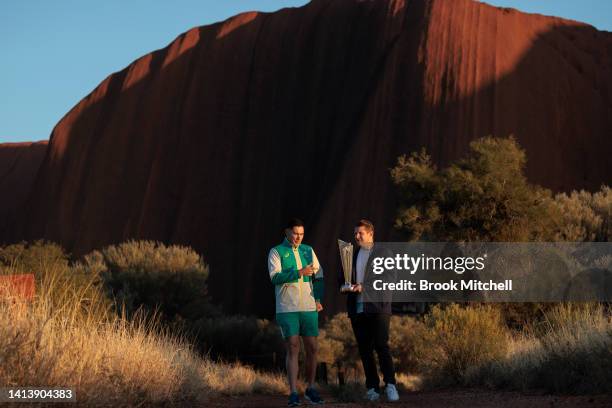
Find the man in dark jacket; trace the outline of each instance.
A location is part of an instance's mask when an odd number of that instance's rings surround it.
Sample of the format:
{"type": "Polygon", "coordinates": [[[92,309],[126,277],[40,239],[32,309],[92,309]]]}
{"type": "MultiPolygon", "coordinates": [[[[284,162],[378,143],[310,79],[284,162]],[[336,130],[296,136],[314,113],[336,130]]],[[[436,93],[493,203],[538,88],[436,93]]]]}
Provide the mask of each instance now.
{"type": "Polygon", "coordinates": [[[391,300],[388,296],[383,298],[383,302],[365,302],[363,294],[365,288],[371,288],[371,282],[377,278],[372,271],[372,260],[377,257],[392,257],[391,251],[374,243],[374,226],[369,220],[361,219],[354,228],[354,237],[359,249],[353,255],[352,283],[353,291],[347,293],[347,309],[357,343],[365,374],[367,391],[366,398],[372,401],[378,400],[380,396],[379,377],[374,357],[375,349],[386,386],[385,390],[388,401],[398,401],[399,397],[395,384],[395,377],[393,364],[388,343],[391,312],[391,300]]]}

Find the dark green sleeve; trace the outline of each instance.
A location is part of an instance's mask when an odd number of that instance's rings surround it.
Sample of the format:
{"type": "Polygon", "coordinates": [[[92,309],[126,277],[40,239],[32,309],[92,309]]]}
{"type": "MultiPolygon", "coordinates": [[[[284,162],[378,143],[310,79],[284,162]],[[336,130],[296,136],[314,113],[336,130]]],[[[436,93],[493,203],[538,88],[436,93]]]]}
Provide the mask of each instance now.
{"type": "Polygon", "coordinates": [[[323,298],[324,294],[324,280],[325,279],[322,278],[318,279],[314,279],[313,282],[313,287],[314,297],[316,301],[320,303],[323,298]]]}
{"type": "Polygon", "coordinates": [[[290,268],[277,273],[271,278],[272,284],[277,285],[295,281],[299,279],[299,275],[298,270],[294,268],[290,268]]]}

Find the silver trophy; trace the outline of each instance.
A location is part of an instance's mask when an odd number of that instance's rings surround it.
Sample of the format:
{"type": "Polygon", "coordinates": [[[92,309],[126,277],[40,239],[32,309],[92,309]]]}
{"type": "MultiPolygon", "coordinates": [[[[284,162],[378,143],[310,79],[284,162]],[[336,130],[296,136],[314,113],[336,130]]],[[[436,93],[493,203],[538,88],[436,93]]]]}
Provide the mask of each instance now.
{"type": "Polygon", "coordinates": [[[353,286],[351,283],[352,268],[353,252],[353,244],[340,240],[338,240],[338,244],[345,283],[341,287],[340,292],[353,292],[353,286]]]}

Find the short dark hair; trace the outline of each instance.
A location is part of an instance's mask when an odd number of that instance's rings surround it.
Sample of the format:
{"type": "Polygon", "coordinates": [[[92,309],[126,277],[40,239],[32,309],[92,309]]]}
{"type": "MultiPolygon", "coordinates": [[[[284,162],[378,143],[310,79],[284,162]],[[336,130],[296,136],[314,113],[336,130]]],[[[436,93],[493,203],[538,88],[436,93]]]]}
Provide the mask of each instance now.
{"type": "Polygon", "coordinates": [[[355,227],[365,227],[366,230],[373,233],[374,231],[374,224],[370,221],[366,219],[361,219],[356,223],[355,227]]]}
{"type": "Polygon", "coordinates": [[[298,218],[292,218],[288,220],[288,221],[285,228],[288,229],[292,229],[293,227],[300,226],[304,227],[304,224],[302,220],[298,218]]]}

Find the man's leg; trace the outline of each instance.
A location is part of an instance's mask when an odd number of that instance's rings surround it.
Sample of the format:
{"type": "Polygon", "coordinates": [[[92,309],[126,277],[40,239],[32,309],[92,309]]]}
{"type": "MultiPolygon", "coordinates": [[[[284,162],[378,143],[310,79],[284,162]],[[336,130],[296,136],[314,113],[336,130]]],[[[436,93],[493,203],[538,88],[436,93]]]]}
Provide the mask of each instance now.
{"type": "Polygon", "coordinates": [[[282,336],[285,341],[286,357],[286,370],[291,393],[297,392],[298,359],[300,346],[299,341],[299,317],[297,313],[291,312],[285,313],[276,313],[276,321],[281,331],[282,336]]]}
{"type": "Polygon", "coordinates": [[[373,322],[374,344],[385,384],[394,384],[396,383],[393,363],[388,343],[389,337],[390,315],[386,314],[378,314],[372,316],[373,322]]]}
{"type": "Polygon", "coordinates": [[[318,312],[314,311],[300,312],[300,317],[299,324],[300,322],[299,334],[301,335],[304,342],[305,352],[305,372],[306,380],[308,383],[308,387],[313,387],[315,379],[317,359],[317,338],[319,333],[318,324],[318,312]]]}
{"type": "Polygon", "coordinates": [[[315,377],[316,373],[317,355],[318,346],[317,341],[317,337],[311,336],[304,336],[302,337],[304,344],[306,357],[305,366],[306,379],[308,383],[308,387],[314,387],[315,377]]]}
{"type": "Polygon", "coordinates": [[[354,334],[356,339],[366,378],[366,388],[370,389],[374,388],[375,392],[379,392],[379,379],[374,358],[374,334],[370,323],[371,317],[363,314],[358,314],[351,318],[351,322],[354,334]]]}
{"type": "Polygon", "coordinates": [[[299,349],[300,351],[299,335],[294,335],[285,339],[286,355],[286,369],[291,393],[297,392],[298,363],[299,349]]]}

